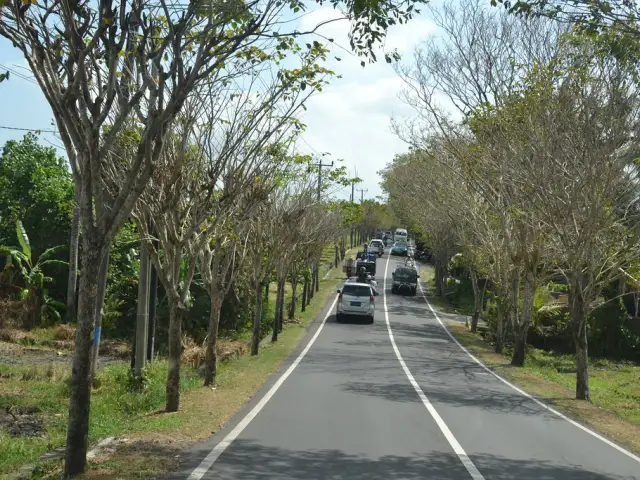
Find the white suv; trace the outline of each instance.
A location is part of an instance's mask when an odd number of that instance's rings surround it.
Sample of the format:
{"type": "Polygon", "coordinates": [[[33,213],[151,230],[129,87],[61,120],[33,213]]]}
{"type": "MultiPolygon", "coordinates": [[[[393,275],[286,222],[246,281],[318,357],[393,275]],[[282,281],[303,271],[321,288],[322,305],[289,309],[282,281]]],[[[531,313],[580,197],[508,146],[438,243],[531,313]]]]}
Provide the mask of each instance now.
{"type": "Polygon", "coordinates": [[[336,290],[339,294],[336,317],[338,322],[342,321],[345,316],[353,315],[354,316],[365,316],[371,324],[374,322],[375,300],[376,293],[369,284],[353,282],[348,282],[343,285],[342,289],[336,290]]]}

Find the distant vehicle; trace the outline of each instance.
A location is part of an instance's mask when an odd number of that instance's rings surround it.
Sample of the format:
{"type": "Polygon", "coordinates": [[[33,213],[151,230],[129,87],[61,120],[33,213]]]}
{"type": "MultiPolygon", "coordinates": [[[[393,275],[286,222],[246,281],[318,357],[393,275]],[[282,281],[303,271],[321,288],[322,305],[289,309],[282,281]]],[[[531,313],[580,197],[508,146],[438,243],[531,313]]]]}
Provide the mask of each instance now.
{"type": "Polygon", "coordinates": [[[408,238],[408,234],[406,229],[401,228],[397,228],[395,231],[394,237],[394,241],[398,242],[399,241],[404,240],[405,244],[407,242],[408,238]]]}
{"type": "Polygon", "coordinates": [[[382,240],[378,239],[375,239],[371,241],[369,249],[373,248],[377,249],[377,253],[380,258],[384,253],[385,246],[382,240]]]}
{"type": "Polygon", "coordinates": [[[377,294],[369,284],[365,283],[346,282],[341,289],[336,290],[339,295],[338,300],[336,318],[339,323],[347,316],[365,316],[370,324],[374,322],[375,304],[375,297],[377,294]]]}
{"type": "Polygon", "coordinates": [[[357,252],[357,259],[355,263],[355,272],[357,273],[361,267],[365,267],[366,270],[370,275],[375,276],[377,263],[376,261],[378,256],[377,251],[373,250],[375,251],[369,252],[357,252]]]}
{"type": "Polygon", "coordinates": [[[391,249],[391,255],[396,255],[407,256],[408,252],[408,248],[406,244],[407,243],[401,243],[395,242],[397,243],[394,243],[391,249]]]}
{"type": "Polygon", "coordinates": [[[417,284],[419,276],[416,267],[398,265],[392,273],[392,284],[391,293],[399,293],[402,289],[408,290],[411,294],[415,296],[417,291],[417,284]]]}

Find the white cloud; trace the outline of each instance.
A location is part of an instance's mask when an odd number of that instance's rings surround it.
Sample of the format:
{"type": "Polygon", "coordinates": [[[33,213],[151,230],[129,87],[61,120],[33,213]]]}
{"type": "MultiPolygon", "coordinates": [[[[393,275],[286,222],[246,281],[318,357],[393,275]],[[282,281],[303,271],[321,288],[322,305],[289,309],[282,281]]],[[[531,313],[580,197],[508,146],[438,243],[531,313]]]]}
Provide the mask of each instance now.
{"type": "MultiPolygon", "coordinates": [[[[389,31],[382,50],[376,53],[379,62],[361,67],[361,59],[350,52],[348,37],[349,23],[340,13],[331,8],[323,7],[304,14],[298,26],[301,31],[311,30],[323,22],[331,21],[316,30],[325,37],[334,39],[335,44],[332,48],[332,57],[339,57],[341,61],[331,58],[326,65],[343,77],[332,81],[330,86],[310,100],[304,118],[308,128],[303,139],[318,152],[330,152],[334,158],[343,158],[350,171],[356,168],[360,177],[364,179],[362,187],[368,189],[367,195],[371,197],[380,194],[378,171],[384,168],[394,155],[407,150],[407,146],[391,132],[390,122],[391,116],[408,117],[413,115],[412,109],[403,103],[398,96],[402,89],[402,81],[384,60],[383,51],[390,52],[395,49],[402,55],[408,58],[415,46],[436,30],[434,24],[427,19],[422,17],[414,19],[407,24],[394,26],[389,31]]],[[[300,147],[305,150],[306,145],[302,143],[300,147]]]]}

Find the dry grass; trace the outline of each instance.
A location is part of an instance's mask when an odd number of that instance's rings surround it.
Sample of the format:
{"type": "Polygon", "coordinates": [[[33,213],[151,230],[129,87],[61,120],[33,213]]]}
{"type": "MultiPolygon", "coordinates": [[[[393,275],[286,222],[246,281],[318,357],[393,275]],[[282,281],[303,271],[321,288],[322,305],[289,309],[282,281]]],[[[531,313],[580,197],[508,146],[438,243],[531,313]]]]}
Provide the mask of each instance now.
{"type": "Polygon", "coordinates": [[[75,339],[76,328],[75,325],[67,324],[61,324],[54,327],[53,332],[53,336],[54,340],[65,341],[70,341],[75,339]]]}
{"type": "MultiPolygon", "coordinates": [[[[206,349],[204,344],[199,345],[190,337],[184,334],[183,341],[184,350],[182,356],[182,364],[191,366],[195,369],[199,369],[204,364],[206,349]]],[[[220,339],[216,345],[216,354],[219,362],[225,363],[234,358],[237,358],[249,352],[249,346],[247,342],[239,341],[235,341],[220,339]]]]}

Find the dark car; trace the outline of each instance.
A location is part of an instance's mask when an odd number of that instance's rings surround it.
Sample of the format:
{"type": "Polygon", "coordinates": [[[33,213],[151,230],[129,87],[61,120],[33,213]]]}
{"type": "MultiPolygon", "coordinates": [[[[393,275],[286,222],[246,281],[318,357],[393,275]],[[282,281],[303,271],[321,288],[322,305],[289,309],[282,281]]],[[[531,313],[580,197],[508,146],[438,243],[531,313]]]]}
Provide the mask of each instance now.
{"type": "Polygon", "coordinates": [[[408,248],[406,244],[397,242],[392,246],[391,251],[391,255],[397,255],[406,256],[408,253],[408,248]]]}
{"type": "Polygon", "coordinates": [[[398,293],[402,290],[409,291],[412,295],[416,295],[419,275],[417,269],[411,266],[406,266],[398,265],[392,274],[392,284],[391,293],[398,293]]]}

